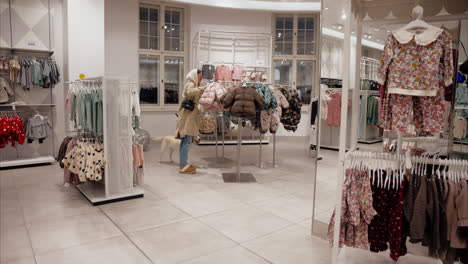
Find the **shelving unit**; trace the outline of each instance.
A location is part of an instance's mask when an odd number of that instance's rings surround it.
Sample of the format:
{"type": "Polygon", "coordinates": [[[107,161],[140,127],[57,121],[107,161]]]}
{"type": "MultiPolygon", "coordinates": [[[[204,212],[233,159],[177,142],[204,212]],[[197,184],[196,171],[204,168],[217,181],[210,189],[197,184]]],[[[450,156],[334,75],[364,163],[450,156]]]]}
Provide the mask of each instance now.
{"type": "Polygon", "coordinates": [[[144,191],[140,188],[133,186],[132,132],[131,121],[132,114],[131,109],[131,91],[129,78],[103,77],[85,79],[102,82],[103,114],[103,124],[104,132],[103,137],[105,161],[106,159],[104,176],[102,182],[88,182],[76,187],[93,205],[98,205],[131,199],[140,198],[144,196],[144,191]]]}
{"type": "MultiPolygon", "coordinates": [[[[54,128],[55,114],[54,110],[56,105],[53,101],[53,95],[52,88],[47,88],[33,87],[30,91],[26,91],[19,87],[18,84],[13,83],[9,80],[8,71],[0,71],[0,76],[9,81],[11,86],[15,93],[11,101],[14,102],[25,102],[25,104],[19,103],[14,103],[0,104],[0,111],[15,111],[22,118],[29,117],[28,113],[40,112],[42,114],[47,113],[53,132],[54,128]]],[[[34,141],[32,144],[25,143],[14,148],[9,146],[0,150],[0,168],[5,168],[19,166],[28,166],[42,164],[49,164],[55,162],[55,134],[53,133],[42,145],[34,141]]],[[[54,51],[48,50],[26,49],[1,47],[0,50],[2,56],[12,57],[16,56],[33,57],[42,57],[49,58],[53,55],[54,51]]]]}

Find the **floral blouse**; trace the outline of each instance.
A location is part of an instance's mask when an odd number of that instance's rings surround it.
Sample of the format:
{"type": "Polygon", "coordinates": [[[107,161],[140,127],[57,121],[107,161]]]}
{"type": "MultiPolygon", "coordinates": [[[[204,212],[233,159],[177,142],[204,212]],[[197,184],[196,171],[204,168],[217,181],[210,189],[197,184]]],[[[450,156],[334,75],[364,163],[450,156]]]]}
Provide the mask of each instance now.
{"type": "Polygon", "coordinates": [[[378,80],[380,84],[384,85],[387,80],[388,94],[396,94],[416,96],[436,96],[439,88],[439,79],[442,77],[446,87],[452,84],[453,73],[454,69],[451,49],[452,41],[451,35],[447,31],[435,27],[431,27],[422,33],[418,34],[412,33],[404,29],[394,31],[388,37],[384,50],[381,66],[378,71],[378,80]],[[439,71],[442,67],[443,71],[439,71]]]}

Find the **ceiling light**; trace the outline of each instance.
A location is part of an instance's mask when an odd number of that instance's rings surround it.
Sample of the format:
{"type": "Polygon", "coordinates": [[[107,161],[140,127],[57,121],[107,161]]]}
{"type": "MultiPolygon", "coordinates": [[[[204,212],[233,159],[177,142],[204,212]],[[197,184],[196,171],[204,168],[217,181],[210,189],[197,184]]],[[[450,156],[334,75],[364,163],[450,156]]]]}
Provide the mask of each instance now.
{"type": "Polygon", "coordinates": [[[344,12],[341,16],[341,20],[342,18],[343,20],[347,18],[346,14],[344,12]]]}
{"type": "Polygon", "coordinates": [[[325,6],[324,10],[328,10],[330,8],[326,7],[325,6]]]}

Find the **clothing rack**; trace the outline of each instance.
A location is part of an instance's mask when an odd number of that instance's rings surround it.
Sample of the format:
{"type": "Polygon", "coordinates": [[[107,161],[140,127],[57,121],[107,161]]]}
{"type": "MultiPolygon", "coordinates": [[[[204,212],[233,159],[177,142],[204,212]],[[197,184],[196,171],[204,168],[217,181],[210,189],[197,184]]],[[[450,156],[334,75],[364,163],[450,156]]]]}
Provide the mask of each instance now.
{"type": "MultiPolygon", "coordinates": [[[[340,174],[337,178],[337,183],[336,202],[334,224],[335,228],[333,234],[333,246],[331,250],[331,264],[338,264],[340,230],[342,209],[341,207],[342,199],[343,182],[346,168],[345,163],[347,159],[346,152],[348,141],[351,145],[351,150],[348,157],[357,154],[352,154],[357,147],[358,137],[358,120],[359,118],[358,111],[353,111],[358,107],[359,99],[359,94],[353,93],[353,108],[351,120],[351,133],[347,127],[348,115],[347,111],[348,103],[347,96],[352,87],[359,87],[360,81],[360,71],[355,71],[354,83],[351,82],[351,71],[349,67],[350,64],[360,65],[361,57],[362,41],[361,37],[363,34],[363,14],[359,12],[354,16],[352,3],[349,1],[344,4],[344,14],[346,14],[344,32],[344,63],[345,67],[343,71],[343,96],[341,112],[341,120],[339,162],[341,169],[340,174]],[[352,34],[351,32],[354,18],[356,19],[355,35],[356,43],[352,45],[352,34]],[[355,61],[351,62],[351,48],[356,50],[356,56],[355,61]],[[348,134],[352,134],[350,140],[346,140],[348,134]]],[[[457,161],[436,159],[435,165],[443,166],[457,166],[457,161]]],[[[398,133],[398,145],[396,157],[402,157],[401,152],[403,140],[402,132],[398,133]]],[[[403,167],[406,156],[405,159],[401,158],[396,159],[398,168],[403,167]]],[[[422,10],[423,9],[419,6],[413,10],[413,17],[418,7],[422,10]]],[[[423,13],[419,12],[416,17],[421,18],[423,13]]],[[[417,162],[417,158],[411,158],[411,162],[417,162]]],[[[428,164],[434,161],[427,160],[428,164]]]]}
{"type": "MultiPolygon", "coordinates": [[[[47,97],[42,100],[36,96],[30,95],[28,91],[23,91],[17,83],[13,82],[7,77],[3,78],[8,81],[14,91],[12,100],[15,102],[23,100],[28,101],[26,104],[18,104],[12,103],[4,104],[0,104],[0,110],[7,109],[11,109],[17,113],[27,113],[36,112],[41,109],[39,112],[48,114],[50,123],[52,127],[52,135],[47,139],[51,141],[42,145],[36,143],[19,145],[15,148],[7,147],[0,150],[0,168],[6,168],[20,166],[32,166],[42,164],[50,164],[55,162],[55,135],[54,131],[55,123],[55,111],[54,109],[56,105],[53,100],[53,88],[43,88],[31,87],[35,90],[41,89],[41,94],[47,93],[47,97]],[[47,98],[46,102],[43,101],[47,98]],[[19,111],[15,110],[22,109],[19,111]]],[[[52,56],[54,52],[49,50],[37,50],[27,49],[9,48],[1,47],[0,49],[2,58],[10,59],[15,58],[45,60],[53,60],[52,56]]],[[[0,71],[6,75],[8,75],[6,71],[0,71]]]]}
{"type": "MultiPolygon", "coordinates": [[[[143,197],[144,193],[142,189],[133,186],[132,142],[131,111],[131,92],[129,79],[125,77],[97,77],[77,80],[73,83],[83,83],[84,85],[79,87],[86,89],[95,87],[86,84],[101,83],[103,106],[103,134],[104,154],[106,159],[104,176],[102,182],[89,182],[77,186],[77,189],[94,205],[98,205],[143,197]]],[[[80,130],[76,130],[80,133],[86,133],[86,131],[80,130]]]]}

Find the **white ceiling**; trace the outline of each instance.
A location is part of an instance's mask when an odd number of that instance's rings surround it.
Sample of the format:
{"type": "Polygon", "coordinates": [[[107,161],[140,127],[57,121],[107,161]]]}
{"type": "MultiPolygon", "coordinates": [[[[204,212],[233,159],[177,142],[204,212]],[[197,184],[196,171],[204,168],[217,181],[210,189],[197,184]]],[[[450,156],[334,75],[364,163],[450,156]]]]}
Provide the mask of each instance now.
{"type": "Polygon", "coordinates": [[[289,1],[281,0],[172,0],[170,1],[188,4],[203,5],[218,7],[251,10],[274,11],[320,11],[320,0],[309,1],[301,0],[287,0],[289,1]]]}

